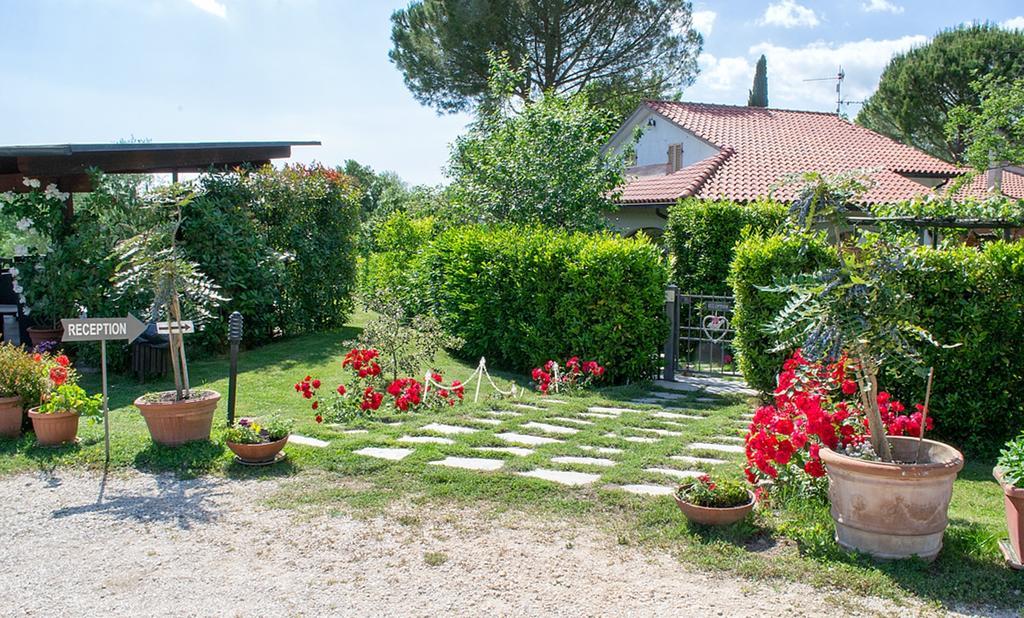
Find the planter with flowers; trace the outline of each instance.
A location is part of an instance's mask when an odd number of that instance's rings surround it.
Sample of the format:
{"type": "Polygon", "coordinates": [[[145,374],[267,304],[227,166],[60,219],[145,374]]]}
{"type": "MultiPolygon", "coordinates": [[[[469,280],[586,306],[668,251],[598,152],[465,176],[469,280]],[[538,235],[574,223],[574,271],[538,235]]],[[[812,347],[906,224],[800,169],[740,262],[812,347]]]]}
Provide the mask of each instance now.
{"type": "Polygon", "coordinates": [[[1021,435],[1007,443],[1000,455],[994,474],[1004,493],[1004,502],[1009,540],[1000,542],[1000,546],[1009,565],[1016,569],[1024,569],[1024,432],[1021,435]]]}
{"type": "Polygon", "coordinates": [[[76,441],[80,417],[97,418],[101,416],[102,399],[100,395],[89,396],[81,387],[73,383],[64,383],[46,396],[45,402],[41,406],[28,410],[39,446],[58,446],[76,441]]]}
{"type": "Polygon", "coordinates": [[[922,367],[916,345],[939,345],[926,330],[913,322],[918,309],[898,274],[911,263],[910,248],[899,240],[868,232],[850,234],[848,217],[866,186],[854,176],[828,180],[810,173],[792,206],[795,222],[791,229],[802,238],[825,233],[834,241],[838,266],[781,280],[763,291],[787,294],[789,301],[768,328],[778,337],[778,350],[799,348],[800,355],[789,360],[780,378],[774,410],[759,410],[747,439],[747,454],[753,470],[771,477],[777,465],[788,466],[797,451],[807,450],[802,469],[812,476],[828,475],[830,504],[839,545],[887,560],[913,556],[932,561],[941,549],[953,483],[965,460],[954,447],[925,439],[928,399],[909,417],[879,387],[879,375],[884,365],[919,375],[931,383],[930,373],[922,367]],[[828,233],[813,230],[823,219],[830,224],[828,233]]]}
{"type": "Polygon", "coordinates": [[[239,419],[236,425],[227,429],[224,434],[224,440],[229,449],[233,452],[240,463],[252,465],[263,465],[276,462],[285,457],[282,451],[288,440],[292,424],[292,420],[273,417],[264,421],[248,418],[239,419]]]}
{"type": "MultiPolygon", "coordinates": [[[[173,325],[183,320],[183,307],[187,308],[193,321],[201,322],[210,317],[209,309],[226,300],[219,295],[217,286],[190,261],[175,241],[182,218],[182,208],[190,199],[180,186],[173,185],[148,197],[148,208],[143,210],[153,218],[145,232],[124,241],[118,245],[119,262],[114,281],[116,289],[123,295],[129,295],[140,289],[151,289],[153,300],[147,315],[160,316],[173,325]]],[[[175,390],[148,394],[138,398],[134,403],[144,418],[153,441],[164,446],[177,446],[191,441],[209,440],[214,414],[221,394],[209,389],[191,389],[184,347],[184,336],[171,328],[168,348],[174,380],[175,390]]]]}
{"type": "Polygon", "coordinates": [[[755,493],[742,483],[732,480],[715,480],[706,474],[681,484],[674,496],[678,507],[691,522],[704,525],[729,525],[744,519],[754,508],[756,501],[755,493]]]}
{"type": "Polygon", "coordinates": [[[577,356],[572,356],[562,367],[554,360],[547,360],[542,367],[534,368],[531,373],[532,380],[538,391],[543,395],[554,393],[574,394],[584,391],[604,376],[606,369],[594,360],[583,361],[577,356]]]}
{"type": "Polygon", "coordinates": [[[0,436],[17,438],[23,429],[31,426],[31,420],[25,413],[25,409],[36,407],[43,403],[47,395],[54,389],[68,382],[74,383],[78,376],[71,367],[68,357],[63,355],[53,356],[49,354],[31,353],[10,344],[0,344],[0,436]]]}

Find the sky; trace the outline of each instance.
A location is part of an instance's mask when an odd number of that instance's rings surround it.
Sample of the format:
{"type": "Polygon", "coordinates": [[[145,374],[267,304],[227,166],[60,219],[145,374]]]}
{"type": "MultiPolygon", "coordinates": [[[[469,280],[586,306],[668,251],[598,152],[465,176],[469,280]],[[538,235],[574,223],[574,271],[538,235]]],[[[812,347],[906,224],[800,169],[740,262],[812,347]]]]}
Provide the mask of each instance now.
{"type": "MultiPolygon", "coordinates": [[[[194,141],[321,140],[322,147],[295,147],[293,160],[337,165],[350,158],[379,170],[393,170],[412,184],[440,184],[450,144],[465,128],[469,115],[440,115],[416,102],[404,85],[401,74],[389,60],[391,12],[408,3],[379,0],[0,0],[0,55],[6,59],[0,77],[0,145],[116,142],[125,139],[178,142],[194,141]]],[[[1019,0],[968,1],[918,0],[851,0],[823,2],[808,0],[695,0],[694,23],[705,39],[698,80],[683,92],[683,100],[745,105],[757,57],[767,55],[770,106],[795,109],[835,110],[835,81],[803,81],[835,75],[841,65],[844,70],[843,99],[859,102],[871,94],[891,54],[923,43],[938,30],[977,19],[1024,29],[1024,3],[1019,0]]],[[[852,103],[843,108],[853,118],[859,108],[852,103]]]]}

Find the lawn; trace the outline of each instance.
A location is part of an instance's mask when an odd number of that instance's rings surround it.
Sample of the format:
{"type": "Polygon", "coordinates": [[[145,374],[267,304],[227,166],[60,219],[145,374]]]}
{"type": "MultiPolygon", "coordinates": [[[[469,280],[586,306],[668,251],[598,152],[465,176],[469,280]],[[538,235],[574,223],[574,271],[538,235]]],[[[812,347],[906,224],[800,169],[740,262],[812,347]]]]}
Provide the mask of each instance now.
{"type": "MultiPolygon", "coordinates": [[[[833,527],[825,502],[790,500],[760,510],[751,520],[720,531],[686,524],[670,496],[633,494],[622,487],[669,488],[677,481],[670,471],[700,470],[739,475],[742,454],[690,447],[695,442],[736,445],[751,405],[746,400],[636,386],[604,388],[582,397],[557,397],[565,403],[552,403],[530,394],[517,401],[492,399],[493,390],[485,384],[478,402],[431,414],[396,415],[339,426],[319,425],[291,385],[308,373],[319,376],[328,384],[341,378],[340,355],[368,316],[356,315],[345,330],[293,338],[242,354],[240,363],[238,416],[278,413],[296,419],[295,433],[330,441],[326,448],[289,444],[287,460],[266,469],[237,465],[219,439],[226,409],[227,363],[222,359],[191,364],[192,382],[224,393],[211,442],[172,449],[151,445],[144,423],[130,402],[142,392],[167,388],[167,383],[140,384],[127,377],[111,381],[111,469],[137,469],[149,472],[172,471],[180,475],[215,474],[229,477],[289,476],[289,481],[268,499],[273,506],[378,515],[392,501],[409,498],[426,508],[439,502],[478,505],[496,512],[514,510],[549,517],[571,518],[612,532],[621,543],[668,547],[683,562],[764,581],[780,578],[811,583],[829,594],[872,594],[898,599],[913,595],[936,605],[975,604],[1018,609],[1024,602],[1021,577],[1003,567],[996,541],[1005,534],[1000,490],[991,477],[991,462],[969,462],[956,483],[944,551],[933,565],[913,561],[881,563],[839,550],[832,539],[833,527]],[[446,457],[504,460],[499,471],[479,472],[430,464],[446,457]],[[517,474],[539,469],[578,472],[593,481],[577,487],[517,474]],[[402,461],[389,461],[353,452],[368,447],[412,449],[402,461]],[[535,446],[504,442],[496,435],[513,432],[559,440],[535,446]],[[399,443],[409,435],[447,440],[451,443],[399,443]],[[444,425],[471,428],[471,433],[447,434],[444,425]],[[515,453],[480,449],[501,446],[529,449],[515,453]],[[672,459],[679,456],[718,459],[725,463],[672,459]],[[443,425],[435,431],[422,429],[432,423],[443,425]],[[593,407],[628,409],[613,413],[593,407]]],[[[85,424],[80,428],[80,444],[58,449],[38,449],[30,437],[0,442],[0,472],[103,467],[102,425],[85,424]]],[[[469,376],[474,366],[442,354],[436,363],[449,379],[469,376]]],[[[502,390],[523,377],[497,372],[494,378],[502,390]]],[[[97,391],[98,379],[87,375],[83,386],[97,391]]]]}

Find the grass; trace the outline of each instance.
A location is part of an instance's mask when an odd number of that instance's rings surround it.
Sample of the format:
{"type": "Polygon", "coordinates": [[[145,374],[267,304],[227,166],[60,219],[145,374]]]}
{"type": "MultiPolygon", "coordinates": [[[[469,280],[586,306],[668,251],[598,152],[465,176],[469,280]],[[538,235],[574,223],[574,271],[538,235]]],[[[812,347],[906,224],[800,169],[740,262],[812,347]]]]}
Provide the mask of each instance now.
{"type": "MultiPolygon", "coordinates": [[[[286,461],[265,469],[237,465],[219,439],[227,413],[222,399],[212,441],[172,449],[152,445],[145,424],[130,402],[145,392],[170,388],[168,381],[141,385],[127,377],[111,379],[111,468],[192,475],[213,474],[229,477],[290,477],[266,499],[271,506],[360,516],[387,515],[389,505],[403,499],[426,509],[435,504],[464,506],[494,513],[513,511],[579,521],[602,528],[623,544],[661,547],[673,552],[685,563],[763,581],[779,579],[804,582],[830,590],[840,608],[853,595],[872,594],[900,600],[911,595],[931,604],[1018,608],[1024,605],[1021,576],[1004,568],[996,542],[1005,535],[1001,491],[991,477],[991,462],[969,462],[956,482],[944,550],[933,564],[910,561],[880,563],[839,549],[832,539],[834,528],[824,501],[790,500],[759,510],[752,519],[722,530],[686,524],[670,497],[646,498],[619,491],[613,485],[645,483],[667,485],[672,480],[648,467],[689,467],[667,458],[682,453],[728,459],[723,466],[695,466],[719,474],[740,474],[740,456],[684,451],[684,444],[720,436],[740,436],[738,420],[751,406],[740,399],[718,398],[711,402],[693,393],[681,393],[665,403],[707,418],[678,425],[640,413],[626,413],[614,419],[588,418],[594,425],[578,425],[580,432],[523,457],[475,451],[471,447],[500,444],[492,434],[507,430],[523,431],[521,424],[577,414],[592,405],[621,406],[653,391],[638,385],[603,389],[543,410],[515,409],[522,415],[472,434],[453,436],[454,445],[420,444],[402,462],[390,462],[352,454],[363,446],[395,446],[395,439],[432,421],[469,424],[486,409],[512,409],[509,401],[483,401],[440,413],[391,417],[402,426],[360,419],[345,427],[319,426],[291,386],[307,373],[319,376],[328,384],[341,378],[340,358],[346,341],[355,337],[368,316],[355,315],[350,328],[282,341],[241,355],[237,415],[256,416],[278,413],[296,420],[295,432],[331,441],[327,449],[288,445],[286,461]],[[600,481],[575,489],[512,474],[538,467],[601,473],[600,481]],[[549,458],[561,455],[606,456],[579,451],[577,444],[624,448],[612,468],[553,464],[549,458]],[[484,473],[427,465],[446,456],[506,458],[503,471],[484,473]],[[684,437],[666,437],[655,443],[630,443],[604,434],[651,435],[638,427],[683,431],[684,437]],[[366,434],[342,433],[351,428],[366,428],[366,434]]],[[[103,465],[103,425],[82,424],[79,444],[56,449],[36,448],[32,436],[0,441],[0,475],[30,470],[101,469],[103,465]]],[[[194,386],[227,392],[227,362],[219,359],[190,364],[194,386]]],[[[441,354],[437,366],[452,379],[469,375],[475,366],[441,354]]],[[[427,553],[423,561],[434,567],[448,558],[443,553],[427,553]]],[[[498,386],[504,389],[519,376],[496,372],[498,386]]],[[[86,375],[82,386],[98,391],[98,378],[86,375]]],[[[416,516],[400,514],[401,525],[419,525],[416,516]]],[[[485,384],[482,400],[493,394],[485,384]]]]}

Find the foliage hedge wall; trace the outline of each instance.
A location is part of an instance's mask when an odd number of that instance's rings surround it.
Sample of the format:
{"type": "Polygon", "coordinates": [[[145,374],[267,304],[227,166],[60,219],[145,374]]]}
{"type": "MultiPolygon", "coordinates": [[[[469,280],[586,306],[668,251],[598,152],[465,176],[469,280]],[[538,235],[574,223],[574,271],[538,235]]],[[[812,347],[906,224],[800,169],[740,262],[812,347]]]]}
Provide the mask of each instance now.
{"type": "MultiPolygon", "coordinates": [[[[926,366],[936,367],[930,410],[936,421],[935,436],[953,443],[972,455],[988,457],[998,452],[1004,442],[1024,429],[1024,310],[1024,242],[994,242],[980,249],[965,247],[935,250],[924,246],[915,250],[907,267],[898,273],[915,298],[918,314],[914,319],[945,345],[960,345],[952,348],[920,347],[926,366]]],[[[755,286],[770,284],[776,276],[808,271],[835,258],[823,243],[814,244],[810,252],[801,254],[799,240],[788,240],[775,236],[769,238],[747,237],[738,245],[730,276],[736,298],[736,344],[740,357],[740,366],[749,384],[763,391],[771,391],[784,355],[768,353],[772,339],[761,329],[785,303],[782,295],[758,291],[755,286]]],[[[881,379],[881,385],[907,404],[924,402],[925,382],[920,377],[889,372],[881,379]]]]}
{"type": "Polygon", "coordinates": [[[748,227],[757,232],[768,234],[774,232],[785,219],[786,208],[779,203],[764,201],[744,204],[728,201],[710,201],[686,197],[670,209],[665,235],[666,241],[674,256],[673,280],[683,292],[714,295],[732,294],[727,278],[735,247],[744,229],[748,227]]]}
{"type": "Polygon", "coordinates": [[[618,383],[650,378],[656,371],[667,327],[663,309],[667,270],[658,248],[644,240],[625,239],[609,234],[574,234],[538,227],[493,227],[471,226],[447,230],[429,243],[416,263],[426,305],[448,332],[466,340],[461,352],[466,358],[485,357],[492,364],[523,372],[549,359],[565,359],[573,354],[598,361],[608,368],[608,380],[618,383]]]}

